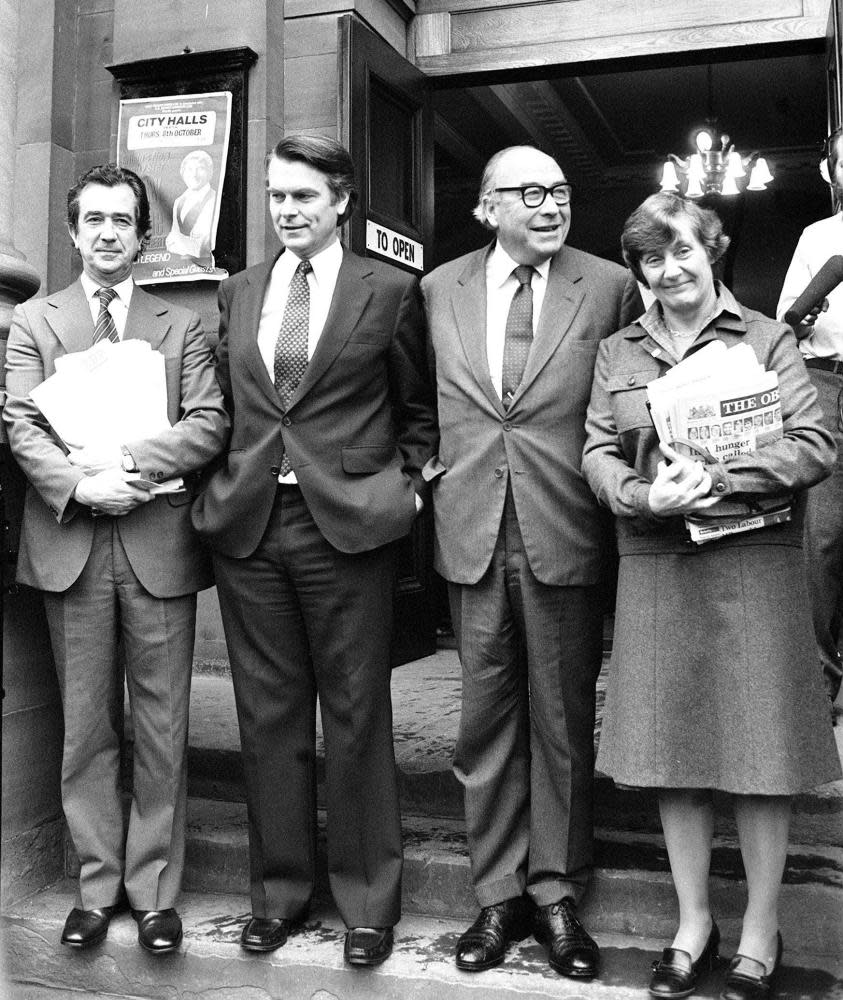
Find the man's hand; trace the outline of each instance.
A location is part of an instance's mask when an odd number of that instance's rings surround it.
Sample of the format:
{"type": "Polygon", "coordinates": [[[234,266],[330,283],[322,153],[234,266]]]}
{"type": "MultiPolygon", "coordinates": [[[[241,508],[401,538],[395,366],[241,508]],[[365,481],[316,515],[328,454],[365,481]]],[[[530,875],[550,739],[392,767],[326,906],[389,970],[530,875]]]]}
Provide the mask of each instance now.
{"type": "Polygon", "coordinates": [[[95,447],[87,446],[80,449],[69,449],[68,459],[72,465],[84,471],[86,475],[91,476],[109,469],[122,470],[122,453],[120,447],[95,447]]]}
{"type": "Polygon", "coordinates": [[[117,516],[124,516],[143,503],[149,502],[153,497],[148,491],[127,481],[127,474],[120,469],[112,468],[92,475],[88,475],[78,483],[74,492],[74,498],[80,503],[92,508],[93,512],[117,516]]]}
{"type": "Polygon", "coordinates": [[[797,340],[801,340],[810,335],[813,331],[816,321],[820,314],[826,312],[830,306],[827,297],[821,303],[813,308],[796,328],[795,332],[797,340]]]}
{"type": "Polygon", "coordinates": [[[712,484],[711,479],[703,464],[699,461],[680,454],[668,445],[660,444],[660,450],[668,461],[659,461],[657,475],[650,488],[649,499],[650,508],[655,515],[662,517],[684,514],[707,509],[718,502],[718,498],[709,496],[712,484]]]}

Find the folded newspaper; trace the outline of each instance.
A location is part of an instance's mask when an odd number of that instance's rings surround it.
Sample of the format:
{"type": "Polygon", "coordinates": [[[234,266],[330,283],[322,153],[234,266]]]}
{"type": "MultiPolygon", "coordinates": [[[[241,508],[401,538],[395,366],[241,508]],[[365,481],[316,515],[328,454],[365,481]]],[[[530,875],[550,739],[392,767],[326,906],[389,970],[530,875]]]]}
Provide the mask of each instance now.
{"type": "MultiPolygon", "coordinates": [[[[89,447],[118,449],[125,442],[153,437],[171,427],[167,414],[167,397],[164,356],[145,341],[131,339],[115,344],[105,339],[85,351],[71,353],[56,359],[56,372],[32,390],[31,397],[68,450],[89,447]]],[[[183,489],[183,481],[179,478],[159,483],[137,481],[154,494],[173,492],[183,489]]]]}
{"type": "MultiPolygon", "coordinates": [[[[713,341],[647,385],[648,403],[652,419],[660,440],[681,452],[711,463],[750,453],[782,437],[783,427],[777,374],[764,369],[747,343],[728,348],[722,341],[713,341]]],[[[712,511],[685,516],[685,521],[693,541],[701,543],[789,520],[791,515],[789,498],[760,498],[753,502],[720,501],[712,511]]]]}

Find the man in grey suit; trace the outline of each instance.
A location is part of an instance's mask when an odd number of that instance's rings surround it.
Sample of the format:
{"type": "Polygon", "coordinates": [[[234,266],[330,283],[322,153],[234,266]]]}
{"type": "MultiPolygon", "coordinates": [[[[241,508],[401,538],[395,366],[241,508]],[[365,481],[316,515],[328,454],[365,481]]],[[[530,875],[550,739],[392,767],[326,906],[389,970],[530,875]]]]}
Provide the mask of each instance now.
{"type": "Polygon", "coordinates": [[[7,352],[7,399],[3,414],[12,451],[27,478],[17,581],[42,590],[64,709],[62,800],[68,827],[81,864],[77,900],[64,925],[61,943],[78,949],[93,946],[105,937],[114,908],[126,897],[138,924],[138,943],[154,954],[172,952],[182,939],[181,921],[175,908],[184,864],[187,727],[197,591],[212,584],[210,564],[190,524],[191,479],[225,444],[229,423],[198,315],[146,293],[132,283],[132,265],[150,225],[149,202],[141,179],[131,171],[109,164],[91,168],[68,194],[68,227],[83,264],[83,275],[68,288],[18,307],[13,316],[7,352]],[[71,450],[58,437],[31,398],[32,390],[56,372],[57,363],[104,340],[143,340],[164,357],[168,427],[153,436],[71,450]],[[125,666],[134,730],[133,792],[128,824],[125,830],[120,787],[120,739],[125,666]],[[185,487],[177,493],[152,496],[151,485],[184,476],[185,487]]]}
{"type": "Polygon", "coordinates": [[[463,674],[462,713],[454,766],[464,789],[472,878],[481,913],[457,943],[456,964],[465,971],[482,971],[503,961],[507,943],[532,934],[549,949],[549,965],[562,975],[586,979],[596,975],[600,952],[575,913],[592,866],[592,802],[595,684],[601,663],[602,613],[599,582],[605,559],[605,536],[597,503],[580,474],[585,414],[598,342],[627,323],[641,305],[634,282],[620,266],[564,246],[570,222],[571,188],[557,162],[534,147],[502,149],[486,165],[475,216],[496,235],[492,245],[437,268],[422,284],[436,367],[441,442],[438,455],[423,471],[434,484],[436,567],[447,581],[463,674]]]}

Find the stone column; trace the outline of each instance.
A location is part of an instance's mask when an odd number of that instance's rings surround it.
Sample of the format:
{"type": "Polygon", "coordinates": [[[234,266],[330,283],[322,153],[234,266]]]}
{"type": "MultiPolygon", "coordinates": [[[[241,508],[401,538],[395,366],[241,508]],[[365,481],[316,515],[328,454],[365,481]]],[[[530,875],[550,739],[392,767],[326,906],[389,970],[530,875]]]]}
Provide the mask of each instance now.
{"type": "Polygon", "coordinates": [[[5,356],[5,343],[14,306],[35,294],[41,284],[39,276],[14,247],[13,230],[13,201],[16,143],[17,87],[16,83],[20,20],[21,0],[0,0],[0,355],[5,356]]]}

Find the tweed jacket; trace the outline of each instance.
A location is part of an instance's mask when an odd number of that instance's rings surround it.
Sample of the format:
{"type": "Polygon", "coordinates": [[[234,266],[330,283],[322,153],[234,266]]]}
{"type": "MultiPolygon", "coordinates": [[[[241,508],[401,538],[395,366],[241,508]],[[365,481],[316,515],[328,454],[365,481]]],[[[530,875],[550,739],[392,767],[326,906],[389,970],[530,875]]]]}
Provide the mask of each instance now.
{"type": "Polygon", "coordinates": [[[490,562],[498,534],[508,483],[511,489],[530,568],[542,583],[559,586],[597,584],[605,567],[607,524],[580,472],[585,413],[598,344],[642,310],[637,288],[628,271],[616,264],[564,245],[552,259],[540,317],[522,381],[506,411],[492,383],[486,348],[486,264],[493,245],[441,266],[421,281],[436,369],[440,439],[439,455],[423,471],[434,484],[435,566],[449,582],[472,585],[482,577],[490,562]]]}
{"type": "MultiPolygon", "coordinates": [[[[646,384],[664,374],[674,363],[638,321],[600,344],[586,423],[586,440],[582,463],[583,473],[599,501],[615,513],[619,553],[693,550],[682,517],[656,518],[650,510],[648,496],[661,457],[657,435],[646,407],[646,384]]],[[[752,347],[760,364],[778,374],[782,406],[783,438],[752,453],[707,466],[712,480],[712,495],[722,499],[746,499],[797,494],[792,521],[730,537],[706,545],[786,544],[801,546],[803,503],[798,493],[829,476],[835,452],[834,442],[823,426],[816,396],[790,328],[738,304],[727,290],[720,288],[722,310],[694,342],[693,351],[718,338],[731,347],[743,341],[752,347]]]]}

